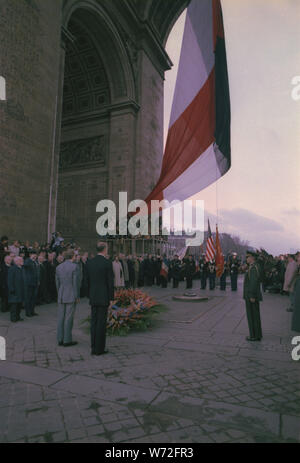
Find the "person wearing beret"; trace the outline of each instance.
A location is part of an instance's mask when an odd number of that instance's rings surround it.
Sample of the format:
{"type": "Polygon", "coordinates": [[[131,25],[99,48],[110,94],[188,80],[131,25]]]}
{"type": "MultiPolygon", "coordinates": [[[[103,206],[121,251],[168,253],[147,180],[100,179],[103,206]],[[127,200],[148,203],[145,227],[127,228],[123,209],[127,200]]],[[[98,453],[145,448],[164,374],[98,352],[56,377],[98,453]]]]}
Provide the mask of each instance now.
{"type": "Polygon", "coordinates": [[[246,260],[248,265],[248,269],[246,273],[245,272],[244,285],[243,298],[245,299],[247,316],[250,336],[245,339],[251,341],[260,341],[262,338],[262,333],[260,313],[260,308],[259,304],[262,299],[260,284],[260,274],[258,266],[256,263],[256,255],[253,251],[248,251],[246,255],[246,260]]]}

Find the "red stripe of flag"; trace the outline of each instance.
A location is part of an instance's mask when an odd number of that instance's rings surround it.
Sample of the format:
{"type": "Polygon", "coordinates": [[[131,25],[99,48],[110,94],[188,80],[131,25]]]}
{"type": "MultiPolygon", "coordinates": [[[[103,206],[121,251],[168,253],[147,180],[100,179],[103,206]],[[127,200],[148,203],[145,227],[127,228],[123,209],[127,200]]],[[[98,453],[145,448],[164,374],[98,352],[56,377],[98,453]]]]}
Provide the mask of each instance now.
{"type": "Polygon", "coordinates": [[[212,236],[210,226],[209,219],[208,222],[208,235],[206,247],[206,253],[205,258],[206,262],[208,262],[214,259],[216,250],[215,247],[212,236]]]}

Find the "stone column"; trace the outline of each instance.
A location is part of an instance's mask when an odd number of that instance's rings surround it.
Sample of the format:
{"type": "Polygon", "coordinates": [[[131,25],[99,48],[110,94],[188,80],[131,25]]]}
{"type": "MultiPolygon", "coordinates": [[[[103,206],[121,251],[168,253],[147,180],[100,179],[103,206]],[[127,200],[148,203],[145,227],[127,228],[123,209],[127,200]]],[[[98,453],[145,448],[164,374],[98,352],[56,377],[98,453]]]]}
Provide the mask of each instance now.
{"type": "Polygon", "coordinates": [[[134,198],[134,189],[135,167],[136,145],[136,113],[139,107],[135,104],[130,102],[113,106],[110,111],[110,132],[109,155],[109,191],[108,198],[114,201],[118,206],[119,192],[127,192],[128,196],[128,203],[134,198]]]}
{"type": "Polygon", "coordinates": [[[163,109],[164,99],[163,95],[164,75],[163,70],[159,71],[144,49],[140,51],[139,94],[139,103],[141,107],[138,117],[137,152],[135,167],[136,171],[135,186],[135,193],[136,197],[144,200],[155,186],[159,177],[163,155],[163,109]]]}

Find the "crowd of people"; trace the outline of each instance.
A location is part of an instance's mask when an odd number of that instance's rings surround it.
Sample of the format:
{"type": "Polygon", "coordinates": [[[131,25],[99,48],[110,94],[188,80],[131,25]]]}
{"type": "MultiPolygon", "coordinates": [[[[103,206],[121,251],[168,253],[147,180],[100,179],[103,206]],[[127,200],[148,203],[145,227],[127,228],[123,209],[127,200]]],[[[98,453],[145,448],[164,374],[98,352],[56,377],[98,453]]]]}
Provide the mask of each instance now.
{"type": "MultiPolygon", "coordinates": [[[[12,323],[22,320],[20,314],[23,307],[27,318],[39,315],[35,311],[35,306],[56,302],[57,298],[56,268],[65,261],[65,254],[67,250],[72,249],[74,253],[74,262],[77,267],[79,286],[79,297],[84,298],[89,296],[89,287],[87,275],[87,263],[96,255],[84,252],[73,242],[65,244],[63,237],[60,233],[55,233],[50,243],[42,245],[36,242],[32,244],[28,242],[22,243],[16,240],[10,244],[7,236],[2,236],[0,243],[0,286],[1,312],[10,312],[12,323]]],[[[246,272],[247,263],[239,258],[235,252],[230,252],[224,259],[224,266],[222,275],[218,278],[215,260],[207,261],[205,254],[197,257],[189,255],[181,259],[176,255],[170,258],[165,255],[128,255],[122,254],[105,257],[112,262],[114,289],[159,286],[166,289],[170,285],[174,288],[178,288],[180,281],[186,281],[186,289],[192,289],[194,279],[200,279],[199,287],[204,290],[208,287],[210,291],[214,291],[218,282],[221,291],[225,291],[229,282],[231,291],[237,291],[238,274],[246,272]]],[[[261,250],[256,253],[256,260],[259,270],[262,290],[290,296],[290,306],[286,309],[293,312],[296,302],[296,281],[300,279],[299,270],[299,255],[281,255],[277,257],[270,256],[265,250],[261,250]]]]}

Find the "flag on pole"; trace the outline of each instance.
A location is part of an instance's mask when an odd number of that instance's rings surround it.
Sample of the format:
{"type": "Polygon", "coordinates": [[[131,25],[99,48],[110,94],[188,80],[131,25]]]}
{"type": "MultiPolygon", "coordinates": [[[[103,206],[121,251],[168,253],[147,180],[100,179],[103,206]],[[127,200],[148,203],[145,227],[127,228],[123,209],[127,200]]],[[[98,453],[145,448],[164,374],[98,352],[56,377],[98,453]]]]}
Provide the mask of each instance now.
{"type": "Polygon", "coordinates": [[[214,243],[213,238],[211,232],[210,224],[208,218],[208,234],[206,248],[206,252],[205,259],[207,263],[215,258],[215,252],[216,252],[214,243]]]}
{"type": "Polygon", "coordinates": [[[183,248],[177,253],[178,255],[179,260],[183,260],[186,256],[189,248],[190,247],[186,246],[183,248]]]}
{"type": "Polygon", "coordinates": [[[215,260],[216,264],[216,276],[220,278],[223,273],[224,269],[224,257],[222,253],[220,241],[219,237],[218,226],[216,226],[216,256],[215,260]]]}
{"type": "Polygon", "coordinates": [[[167,260],[165,257],[162,262],[162,264],[160,274],[162,276],[165,278],[169,277],[168,276],[169,268],[167,261],[167,260]]]}
{"type": "Polygon", "coordinates": [[[220,0],[192,0],[188,7],[177,79],[172,108],[168,135],[160,177],[156,186],[145,201],[149,204],[153,200],[165,200],[171,201],[175,199],[182,201],[194,195],[214,182],[228,171],[231,165],[230,130],[230,100],[223,20],[220,0]]]}

